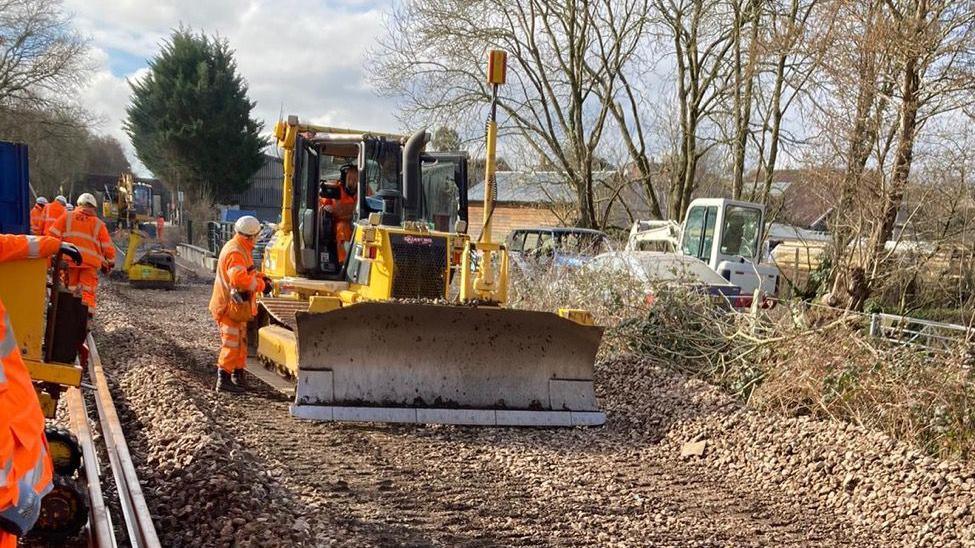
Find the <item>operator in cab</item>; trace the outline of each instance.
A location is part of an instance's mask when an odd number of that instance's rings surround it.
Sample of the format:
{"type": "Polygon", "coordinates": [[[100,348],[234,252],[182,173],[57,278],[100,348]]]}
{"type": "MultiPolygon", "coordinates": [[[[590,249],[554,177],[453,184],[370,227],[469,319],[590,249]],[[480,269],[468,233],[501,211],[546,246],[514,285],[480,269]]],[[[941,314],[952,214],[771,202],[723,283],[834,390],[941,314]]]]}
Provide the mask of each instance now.
{"type": "MultiPolygon", "coordinates": [[[[322,188],[320,194],[320,205],[323,215],[328,215],[332,217],[339,264],[344,264],[348,252],[347,244],[352,238],[352,224],[357,202],[357,195],[359,180],[358,167],[354,164],[345,164],[340,169],[340,180],[329,183],[322,183],[322,188]]],[[[366,195],[370,194],[368,187],[366,195]]]]}

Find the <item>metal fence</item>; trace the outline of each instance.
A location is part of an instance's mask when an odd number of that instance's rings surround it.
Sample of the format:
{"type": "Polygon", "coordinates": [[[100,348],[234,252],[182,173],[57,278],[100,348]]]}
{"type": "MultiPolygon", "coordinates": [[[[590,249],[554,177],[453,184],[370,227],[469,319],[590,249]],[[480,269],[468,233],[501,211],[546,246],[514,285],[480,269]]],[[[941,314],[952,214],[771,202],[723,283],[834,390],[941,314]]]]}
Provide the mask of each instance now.
{"type": "Polygon", "coordinates": [[[870,336],[884,338],[890,341],[934,351],[943,352],[952,350],[960,344],[970,340],[975,333],[975,329],[962,325],[937,322],[915,318],[881,313],[870,314],[870,336]]]}
{"type": "Polygon", "coordinates": [[[210,252],[216,255],[219,254],[224,244],[232,238],[234,234],[234,223],[230,222],[222,222],[212,221],[207,223],[207,247],[210,252]]]}
{"type": "MultiPolygon", "coordinates": [[[[207,249],[215,256],[219,256],[223,247],[234,235],[234,222],[222,222],[212,221],[207,224],[207,249]]],[[[253,256],[254,264],[260,267],[262,261],[265,248],[272,241],[273,232],[268,225],[262,223],[262,229],[256,240],[253,256]]]]}

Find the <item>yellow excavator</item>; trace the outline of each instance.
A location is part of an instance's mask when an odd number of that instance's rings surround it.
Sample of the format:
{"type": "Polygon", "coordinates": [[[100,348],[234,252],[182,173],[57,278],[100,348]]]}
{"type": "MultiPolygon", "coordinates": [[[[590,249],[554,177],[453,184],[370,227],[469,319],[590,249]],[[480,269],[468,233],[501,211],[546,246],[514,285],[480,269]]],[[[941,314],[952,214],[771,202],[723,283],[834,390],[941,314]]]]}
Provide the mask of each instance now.
{"type": "MultiPolygon", "coordinates": [[[[494,165],[497,130],[493,107],[487,135],[485,221],[478,239],[467,234],[467,153],[426,152],[429,135],[423,129],[409,136],[301,124],[294,115],[276,125],[274,134],[283,153],[284,174],[281,222],[264,254],[262,271],[275,281],[273,295],[260,300],[259,312],[250,329],[261,360],[296,380],[296,399],[290,410],[295,417],[316,420],[489,425],[566,426],[603,424],[605,417],[596,404],[593,386],[593,367],[602,332],[586,311],[570,309],[545,312],[506,309],[508,257],[504,246],[491,240],[490,222],[495,192],[494,165]],[[342,166],[355,165],[359,173],[352,235],[345,254],[339,252],[331,217],[320,205],[320,198],[329,197],[328,182],[341,177],[342,166]]],[[[495,89],[504,81],[504,52],[492,52],[491,81],[495,89]]]]}
{"type": "Polygon", "coordinates": [[[152,186],[145,183],[137,182],[132,173],[122,172],[116,184],[114,198],[106,185],[102,207],[103,217],[106,221],[118,221],[119,225],[125,227],[136,226],[140,223],[152,221],[152,186]]]}

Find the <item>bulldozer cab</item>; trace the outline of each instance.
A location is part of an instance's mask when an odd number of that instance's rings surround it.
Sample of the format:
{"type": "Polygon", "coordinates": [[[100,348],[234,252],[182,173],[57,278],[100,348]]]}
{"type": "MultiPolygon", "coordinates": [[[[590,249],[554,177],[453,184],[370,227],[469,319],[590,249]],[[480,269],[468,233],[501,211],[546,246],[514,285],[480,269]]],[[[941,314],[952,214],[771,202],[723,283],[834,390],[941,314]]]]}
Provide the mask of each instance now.
{"type": "Polygon", "coordinates": [[[400,140],[373,136],[332,136],[320,137],[299,135],[295,142],[292,217],[297,220],[295,244],[295,268],[302,277],[321,280],[343,280],[347,278],[349,260],[353,255],[348,247],[340,254],[340,246],[349,246],[355,239],[354,235],[373,213],[379,214],[380,226],[399,227],[406,222],[417,223],[433,231],[450,232],[459,220],[467,221],[467,153],[429,153],[420,151],[412,158],[404,158],[404,146],[400,140]],[[322,198],[338,198],[343,166],[356,165],[360,181],[355,190],[355,205],[350,222],[352,233],[345,241],[338,237],[340,220],[323,209],[322,198]],[[403,177],[407,170],[413,170],[413,176],[403,177]]]}

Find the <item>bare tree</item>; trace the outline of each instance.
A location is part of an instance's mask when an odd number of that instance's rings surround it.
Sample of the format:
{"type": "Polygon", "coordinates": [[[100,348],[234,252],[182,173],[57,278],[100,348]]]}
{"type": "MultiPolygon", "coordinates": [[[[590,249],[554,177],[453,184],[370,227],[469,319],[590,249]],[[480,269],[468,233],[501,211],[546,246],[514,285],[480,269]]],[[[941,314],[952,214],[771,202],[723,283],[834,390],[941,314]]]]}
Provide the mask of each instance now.
{"type": "Polygon", "coordinates": [[[883,0],[839,0],[832,11],[837,29],[827,47],[827,60],[819,73],[822,80],[814,100],[816,112],[823,116],[821,129],[827,143],[826,155],[843,158],[843,175],[839,183],[839,194],[832,211],[830,227],[833,233],[832,258],[834,277],[830,300],[838,305],[846,279],[845,272],[852,267],[847,249],[850,243],[863,229],[863,217],[857,205],[867,165],[878,138],[887,108],[891,82],[889,48],[883,0]]]}
{"type": "Polygon", "coordinates": [[[910,175],[918,132],[926,119],[971,105],[975,91],[975,73],[972,66],[975,57],[975,2],[952,0],[885,0],[894,26],[893,34],[897,44],[894,57],[898,72],[900,102],[896,149],[889,186],[883,190],[880,217],[870,234],[868,260],[864,270],[873,278],[877,276],[879,266],[884,262],[886,242],[891,238],[910,175]]]}
{"type": "Polygon", "coordinates": [[[646,14],[645,0],[512,0],[452,0],[442,1],[422,0],[402,5],[389,19],[386,39],[376,53],[372,79],[382,83],[382,88],[406,97],[404,116],[411,121],[442,125],[462,117],[482,116],[490,94],[484,73],[485,51],[494,47],[510,52],[508,84],[502,88],[498,104],[503,130],[562,174],[576,197],[578,225],[597,226],[600,216],[595,203],[594,164],[620,77],[622,67],[628,63],[640,41],[646,14]]]}
{"type": "Polygon", "coordinates": [[[113,136],[97,135],[89,138],[87,144],[87,156],[86,171],[91,174],[107,174],[116,175],[122,172],[131,170],[130,163],[126,157],[121,143],[113,136]]]}
{"type": "MultiPolygon", "coordinates": [[[[832,2],[819,0],[770,1],[765,53],[773,63],[770,75],[772,82],[766,113],[762,118],[763,122],[758,153],[761,170],[756,170],[756,178],[750,199],[769,203],[782,137],[782,125],[787,112],[793,107],[801,95],[805,94],[811,79],[817,74],[826,52],[822,45],[833,32],[833,20],[823,8],[829,8],[832,2]],[[758,176],[765,177],[759,194],[758,176]]],[[[758,92],[764,92],[761,85],[758,92]]]]}
{"type": "Polygon", "coordinates": [[[732,93],[733,101],[734,133],[732,143],[732,198],[739,199],[742,195],[746,151],[753,108],[753,92],[759,60],[759,30],[761,26],[764,0],[735,0],[730,3],[733,11],[732,28],[733,53],[732,57],[733,85],[732,93]],[[743,61],[743,47],[747,48],[746,57],[743,61]]]}
{"type": "Polygon", "coordinates": [[[725,63],[734,43],[734,25],[723,24],[734,16],[727,3],[721,0],[654,0],[665,36],[672,46],[675,65],[676,99],[679,105],[680,143],[674,159],[668,205],[669,217],[680,220],[696,186],[695,178],[699,161],[718,141],[705,142],[702,130],[705,121],[715,113],[732,80],[725,63]]]}
{"type": "Polygon", "coordinates": [[[0,0],[0,108],[8,109],[29,107],[35,109],[64,104],[73,89],[87,77],[89,70],[86,42],[73,28],[60,0],[0,0]]]}
{"type": "Polygon", "coordinates": [[[90,116],[75,103],[75,91],[90,73],[86,42],[73,28],[60,0],[0,0],[0,139],[21,141],[29,144],[32,183],[37,191],[53,194],[65,189],[84,170],[87,153],[88,128],[92,121],[90,116]]]}

